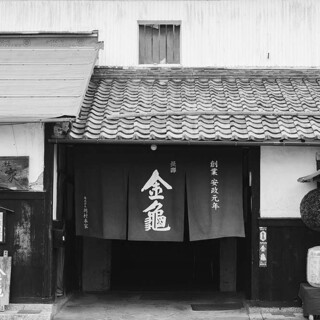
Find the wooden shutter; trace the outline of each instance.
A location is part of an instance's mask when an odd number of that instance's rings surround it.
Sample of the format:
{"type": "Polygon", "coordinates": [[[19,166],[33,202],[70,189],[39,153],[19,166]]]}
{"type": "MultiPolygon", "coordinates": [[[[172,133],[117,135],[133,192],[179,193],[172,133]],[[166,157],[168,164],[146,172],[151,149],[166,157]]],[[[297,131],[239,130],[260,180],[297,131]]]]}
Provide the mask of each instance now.
{"type": "Polygon", "coordinates": [[[139,64],[174,64],[180,63],[180,25],[151,24],[150,25],[144,24],[146,25],[139,25],[139,64]]]}

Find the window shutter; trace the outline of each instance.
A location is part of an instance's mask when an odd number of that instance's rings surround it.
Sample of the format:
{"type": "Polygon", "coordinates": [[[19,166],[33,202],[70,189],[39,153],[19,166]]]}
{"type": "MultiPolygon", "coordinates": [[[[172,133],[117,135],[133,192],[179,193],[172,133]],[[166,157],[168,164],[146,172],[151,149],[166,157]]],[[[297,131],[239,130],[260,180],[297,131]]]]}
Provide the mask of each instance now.
{"type": "Polygon", "coordinates": [[[174,61],[173,57],[174,57],[173,53],[174,47],[174,43],[173,26],[171,25],[167,25],[167,62],[168,64],[172,64],[174,61]]]}
{"type": "Polygon", "coordinates": [[[152,24],[144,24],[139,26],[139,64],[176,64],[180,63],[180,25],[152,24]]]}

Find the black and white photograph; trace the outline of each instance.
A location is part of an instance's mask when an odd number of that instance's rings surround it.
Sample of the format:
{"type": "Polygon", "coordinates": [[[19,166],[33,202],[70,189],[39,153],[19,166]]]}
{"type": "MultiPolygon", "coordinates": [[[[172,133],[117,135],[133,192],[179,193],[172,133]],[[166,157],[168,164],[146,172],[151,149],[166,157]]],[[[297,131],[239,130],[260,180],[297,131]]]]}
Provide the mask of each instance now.
{"type": "Polygon", "coordinates": [[[320,0],[0,0],[0,319],[33,320],[320,320],[320,0]]]}

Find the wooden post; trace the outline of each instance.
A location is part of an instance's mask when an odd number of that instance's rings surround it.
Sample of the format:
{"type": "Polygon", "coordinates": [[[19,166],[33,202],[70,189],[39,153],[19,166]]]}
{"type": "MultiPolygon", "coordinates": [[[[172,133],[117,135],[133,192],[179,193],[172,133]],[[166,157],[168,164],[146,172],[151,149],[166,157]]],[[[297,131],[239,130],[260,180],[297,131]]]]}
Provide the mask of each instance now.
{"type": "MultiPolygon", "coordinates": [[[[318,171],[320,168],[320,152],[317,152],[316,155],[316,167],[318,171]]],[[[317,182],[317,188],[320,188],[320,182],[317,182]]]]}
{"type": "Polygon", "coordinates": [[[220,292],[236,292],[236,283],[237,261],[237,242],[236,238],[221,238],[220,241],[220,292]]]}
{"type": "Polygon", "coordinates": [[[10,304],[9,303],[10,290],[11,270],[11,257],[8,257],[8,251],[4,250],[3,255],[3,257],[0,257],[0,311],[5,311],[5,306],[10,304]]]}

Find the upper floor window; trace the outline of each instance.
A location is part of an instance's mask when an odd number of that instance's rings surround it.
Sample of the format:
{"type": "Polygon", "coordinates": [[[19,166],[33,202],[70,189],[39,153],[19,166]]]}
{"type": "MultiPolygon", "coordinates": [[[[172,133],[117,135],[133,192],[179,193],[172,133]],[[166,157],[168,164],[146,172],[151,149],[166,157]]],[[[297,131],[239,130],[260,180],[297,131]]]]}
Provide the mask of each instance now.
{"type": "Polygon", "coordinates": [[[139,64],[180,64],[180,24],[178,23],[171,24],[167,23],[139,23],[139,64]]]}

